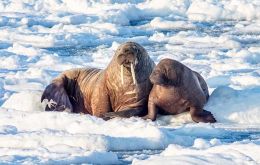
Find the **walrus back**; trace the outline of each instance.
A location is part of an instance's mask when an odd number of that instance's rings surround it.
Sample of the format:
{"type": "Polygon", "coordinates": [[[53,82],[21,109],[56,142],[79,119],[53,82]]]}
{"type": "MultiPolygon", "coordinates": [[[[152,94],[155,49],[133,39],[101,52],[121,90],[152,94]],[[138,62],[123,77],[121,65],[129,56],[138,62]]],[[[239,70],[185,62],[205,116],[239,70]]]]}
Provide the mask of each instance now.
{"type": "Polygon", "coordinates": [[[73,79],[74,83],[72,86],[68,86],[67,90],[69,95],[70,95],[70,99],[73,107],[73,112],[78,113],[80,112],[85,113],[92,114],[92,110],[90,105],[91,101],[91,98],[93,94],[93,91],[95,87],[97,84],[96,83],[101,77],[102,71],[101,69],[93,68],[81,68],[83,69],[78,69],[78,75],[76,79],[74,81],[73,79]]]}
{"type": "Polygon", "coordinates": [[[46,100],[48,101],[45,110],[48,111],[63,111],[76,112],[76,113],[85,111],[87,113],[84,103],[84,87],[90,84],[90,80],[95,79],[95,75],[97,75],[100,71],[100,69],[88,68],[84,69],[73,69],[62,72],[61,74],[54,79],[52,81],[45,89],[42,95],[41,100],[41,101],[46,100]],[[83,88],[80,87],[82,86],[83,88]]]}

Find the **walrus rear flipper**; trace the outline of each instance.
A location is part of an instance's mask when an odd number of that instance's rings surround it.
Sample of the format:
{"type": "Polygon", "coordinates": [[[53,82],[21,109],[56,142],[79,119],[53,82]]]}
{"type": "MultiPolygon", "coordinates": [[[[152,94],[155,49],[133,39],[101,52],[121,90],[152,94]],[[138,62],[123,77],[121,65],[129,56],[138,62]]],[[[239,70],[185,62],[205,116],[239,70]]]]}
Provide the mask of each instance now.
{"type": "Polygon", "coordinates": [[[45,111],[67,111],[72,112],[73,108],[66,91],[65,90],[63,85],[57,85],[57,83],[52,83],[46,87],[43,93],[41,98],[41,102],[43,102],[43,100],[47,99],[48,102],[46,106],[45,111]]]}
{"type": "Polygon", "coordinates": [[[126,109],[128,110],[124,110],[116,112],[110,112],[103,114],[102,118],[105,120],[107,120],[117,117],[129,118],[133,116],[139,116],[143,115],[144,112],[143,109],[126,109]]]}

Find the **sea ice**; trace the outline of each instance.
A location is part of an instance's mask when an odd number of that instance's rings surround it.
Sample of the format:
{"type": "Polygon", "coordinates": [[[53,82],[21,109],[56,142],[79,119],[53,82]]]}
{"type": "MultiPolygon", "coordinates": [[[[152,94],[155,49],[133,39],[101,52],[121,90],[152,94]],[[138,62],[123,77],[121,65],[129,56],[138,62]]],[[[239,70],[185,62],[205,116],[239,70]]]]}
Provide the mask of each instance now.
{"type": "Polygon", "coordinates": [[[260,4],[259,0],[135,0],[131,1],[123,0],[15,0],[1,0],[0,5],[0,164],[150,164],[160,164],[164,162],[168,164],[260,164],[259,156],[260,136],[260,53],[260,4]],[[40,103],[41,94],[50,81],[64,70],[81,67],[94,67],[102,69],[106,68],[115,51],[120,44],[127,41],[134,41],[143,45],[153,60],[157,63],[164,58],[170,58],[178,60],[202,75],[207,82],[211,95],[209,101],[204,109],[211,111],[219,122],[214,124],[202,123],[193,123],[189,113],[172,116],[159,116],[155,122],[147,121],[134,117],[127,119],[116,118],[108,121],[89,115],[77,114],[72,114],[64,112],[44,112],[45,105],[40,103]]]}

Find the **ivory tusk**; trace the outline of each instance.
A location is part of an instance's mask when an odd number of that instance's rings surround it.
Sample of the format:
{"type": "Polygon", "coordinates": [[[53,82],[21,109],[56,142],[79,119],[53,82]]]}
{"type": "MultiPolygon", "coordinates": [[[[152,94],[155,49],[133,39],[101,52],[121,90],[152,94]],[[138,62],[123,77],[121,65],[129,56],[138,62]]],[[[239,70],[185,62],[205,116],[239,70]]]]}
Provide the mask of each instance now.
{"type": "Polygon", "coordinates": [[[131,63],[131,73],[134,85],[135,84],[136,84],[135,71],[134,70],[133,63],[131,63]]]}
{"type": "Polygon", "coordinates": [[[121,67],[121,72],[120,77],[121,75],[121,82],[123,86],[124,84],[124,78],[123,69],[123,65],[119,66],[121,67]]]}

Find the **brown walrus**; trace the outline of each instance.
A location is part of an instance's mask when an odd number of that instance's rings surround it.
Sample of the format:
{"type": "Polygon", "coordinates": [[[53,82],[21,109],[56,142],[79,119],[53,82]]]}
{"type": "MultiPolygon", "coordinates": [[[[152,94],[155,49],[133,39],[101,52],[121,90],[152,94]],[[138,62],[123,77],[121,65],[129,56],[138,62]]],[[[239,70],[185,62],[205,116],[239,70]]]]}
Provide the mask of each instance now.
{"type": "Polygon", "coordinates": [[[162,59],[154,69],[150,77],[153,87],[151,91],[149,96],[148,107],[148,114],[143,119],[150,119],[154,121],[156,118],[157,113],[162,114],[169,115],[173,115],[188,111],[190,112],[193,121],[198,122],[208,122],[212,123],[216,121],[211,112],[202,109],[206,103],[209,97],[208,87],[205,81],[202,76],[198,73],[192,70],[178,61],[170,59],[162,59]]]}
{"type": "Polygon", "coordinates": [[[149,77],[155,65],[152,59],[148,55],[145,49],[140,45],[134,42],[126,42],[118,47],[112,60],[109,64],[107,68],[103,70],[95,68],[73,69],[64,72],[54,79],[50,85],[48,85],[43,93],[41,100],[47,99],[49,102],[45,110],[48,111],[66,111],[78,113],[87,113],[99,117],[103,117],[106,112],[119,112],[124,111],[127,113],[119,114],[118,116],[126,117],[137,116],[141,115],[141,113],[147,113],[147,106],[148,98],[152,85],[149,79],[149,77]]]}

